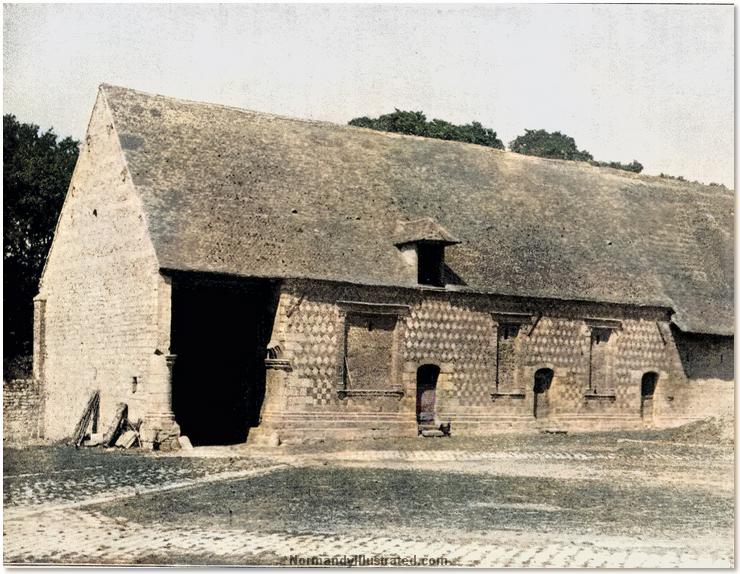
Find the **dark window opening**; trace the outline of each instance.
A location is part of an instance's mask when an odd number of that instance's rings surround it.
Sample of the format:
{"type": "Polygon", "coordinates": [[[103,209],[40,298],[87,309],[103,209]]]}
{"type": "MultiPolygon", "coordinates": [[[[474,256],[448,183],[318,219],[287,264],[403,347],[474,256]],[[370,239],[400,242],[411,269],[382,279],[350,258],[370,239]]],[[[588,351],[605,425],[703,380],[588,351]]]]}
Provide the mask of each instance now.
{"type": "Polygon", "coordinates": [[[500,324],[499,327],[501,336],[504,340],[513,339],[517,337],[520,327],[519,325],[513,324],[500,324]]]}
{"type": "Polygon", "coordinates": [[[276,292],[270,283],[253,283],[219,282],[190,277],[177,278],[173,278],[171,350],[176,356],[173,368],[172,394],[173,410],[182,435],[188,436],[193,445],[225,445],[245,442],[250,428],[258,426],[265,389],[265,372],[264,359],[271,334],[276,306],[276,292]]]}
{"type": "Polygon", "coordinates": [[[598,345],[602,343],[608,343],[611,335],[611,330],[609,329],[594,328],[591,335],[593,344],[598,345]]]}
{"type": "Polygon", "coordinates": [[[658,374],[654,372],[648,372],[643,375],[641,385],[641,396],[646,398],[653,397],[656,387],[658,380],[658,374]]]}
{"type": "Polygon", "coordinates": [[[418,283],[423,285],[444,286],[443,272],[444,246],[440,245],[419,243],[417,246],[418,283]]]}

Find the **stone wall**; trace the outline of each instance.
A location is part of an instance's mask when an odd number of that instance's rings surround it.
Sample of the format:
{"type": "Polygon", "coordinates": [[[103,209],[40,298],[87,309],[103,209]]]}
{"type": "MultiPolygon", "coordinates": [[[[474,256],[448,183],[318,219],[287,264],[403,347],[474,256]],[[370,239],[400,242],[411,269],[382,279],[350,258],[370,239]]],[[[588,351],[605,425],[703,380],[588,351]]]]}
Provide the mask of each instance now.
{"type": "MultiPolygon", "coordinates": [[[[272,338],[282,346],[281,371],[268,386],[273,395],[263,410],[263,428],[256,434],[275,433],[285,440],[328,437],[415,435],[416,372],[423,364],[434,364],[441,368],[437,387],[437,412],[440,420],[450,420],[458,433],[483,434],[541,428],[596,430],[667,426],[719,411],[717,406],[697,409],[703,389],[687,380],[669,323],[667,308],[638,308],[604,304],[522,300],[500,297],[489,297],[435,289],[399,290],[293,281],[284,284],[272,338]],[[394,353],[390,365],[392,381],[387,392],[352,392],[345,361],[346,329],[358,313],[363,317],[390,314],[396,318],[394,353]],[[545,419],[534,418],[533,378],[538,369],[551,369],[555,375],[547,395],[549,410],[545,419]],[[659,381],[649,406],[644,408],[641,393],[642,376],[654,371],[659,381]],[[498,353],[499,329],[512,322],[520,325],[507,333],[505,347],[498,353]]],[[[726,392],[717,400],[726,405],[726,392]]]]}
{"type": "Polygon", "coordinates": [[[41,438],[43,434],[42,421],[42,400],[41,387],[38,381],[34,379],[16,379],[3,382],[3,439],[5,443],[15,444],[27,442],[41,438]]]}
{"type": "Polygon", "coordinates": [[[732,381],[734,377],[734,341],[732,337],[726,337],[707,335],[682,333],[678,329],[674,329],[672,334],[682,366],[687,378],[693,381],[702,381],[711,380],[732,381]]]}
{"type": "Polygon", "coordinates": [[[157,261],[147,231],[139,198],[134,189],[103,96],[99,96],[92,114],[88,130],[64,205],[36,300],[35,351],[35,377],[44,381],[45,409],[45,431],[47,438],[58,439],[71,435],[92,391],[100,389],[101,424],[107,425],[118,402],[127,402],[131,419],[143,418],[147,407],[147,377],[151,357],[157,347],[157,291],[160,285],[157,261]]]}
{"type": "Polygon", "coordinates": [[[662,406],[656,413],[657,423],[661,426],[673,426],[710,416],[734,417],[734,338],[709,335],[683,333],[674,328],[670,332],[668,362],[668,368],[677,374],[675,379],[676,383],[664,388],[662,406]]]}

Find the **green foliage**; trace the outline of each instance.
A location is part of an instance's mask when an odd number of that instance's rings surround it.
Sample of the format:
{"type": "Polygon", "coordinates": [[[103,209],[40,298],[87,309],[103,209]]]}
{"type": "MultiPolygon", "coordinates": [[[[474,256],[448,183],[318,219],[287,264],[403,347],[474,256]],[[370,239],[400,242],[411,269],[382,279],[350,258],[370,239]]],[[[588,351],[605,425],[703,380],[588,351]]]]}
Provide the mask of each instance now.
{"type": "Polygon", "coordinates": [[[668,174],[664,173],[660,173],[659,177],[661,178],[684,182],[701,185],[707,185],[710,187],[719,187],[727,189],[726,185],[715,182],[711,182],[706,184],[697,180],[688,180],[683,176],[675,176],[668,174]]]}
{"type": "Polygon", "coordinates": [[[594,158],[590,153],[584,150],[578,150],[574,139],[558,131],[550,133],[545,130],[526,130],[524,135],[519,136],[510,143],[510,150],[521,154],[547,158],[581,161],[589,161],[594,158]]]}
{"type": "Polygon", "coordinates": [[[628,164],[623,164],[619,162],[593,161],[589,162],[593,165],[600,167],[607,167],[636,173],[640,173],[643,169],[644,166],[636,160],[634,160],[628,164]]]}
{"type": "Polygon", "coordinates": [[[522,154],[548,158],[579,161],[587,161],[592,165],[600,167],[607,167],[636,173],[640,173],[643,169],[643,165],[636,160],[628,164],[617,162],[596,161],[588,151],[578,149],[574,139],[558,131],[550,133],[545,130],[527,130],[524,135],[519,136],[509,144],[511,151],[522,154]]]}
{"type": "Polygon", "coordinates": [[[659,176],[659,177],[667,179],[672,179],[680,181],[688,181],[682,176],[675,176],[667,174],[661,172],[659,176]]]}
{"type": "Polygon", "coordinates": [[[483,126],[478,122],[462,125],[456,125],[440,119],[433,119],[430,123],[423,112],[405,111],[396,109],[393,113],[382,115],[377,118],[361,117],[350,120],[349,125],[383,131],[454,141],[458,141],[476,144],[499,149],[504,149],[503,143],[497,136],[496,132],[483,126]]]}
{"type": "Polygon", "coordinates": [[[4,360],[32,353],[32,336],[33,298],[37,292],[38,283],[58,218],[78,155],[78,143],[69,137],[59,140],[52,130],[41,133],[39,126],[18,122],[14,115],[5,114],[3,118],[4,198],[4,320],[4,360]]]}

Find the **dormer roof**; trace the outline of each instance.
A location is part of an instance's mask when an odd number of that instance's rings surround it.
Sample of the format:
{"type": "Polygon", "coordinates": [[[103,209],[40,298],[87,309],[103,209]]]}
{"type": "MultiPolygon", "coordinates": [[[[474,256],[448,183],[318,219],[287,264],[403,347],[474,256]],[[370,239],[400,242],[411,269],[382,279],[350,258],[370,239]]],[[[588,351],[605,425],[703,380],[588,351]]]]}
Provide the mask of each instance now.
{"type": "Polygon", "coordinates": [[[396,227],[394,237],[394,244],[398,246],[415,243],[427,243],[445,245],[454,245],[462,242],[455,237],[434,219],[430,217],[425,217],[411,221],[398,221],[396,227]]]}

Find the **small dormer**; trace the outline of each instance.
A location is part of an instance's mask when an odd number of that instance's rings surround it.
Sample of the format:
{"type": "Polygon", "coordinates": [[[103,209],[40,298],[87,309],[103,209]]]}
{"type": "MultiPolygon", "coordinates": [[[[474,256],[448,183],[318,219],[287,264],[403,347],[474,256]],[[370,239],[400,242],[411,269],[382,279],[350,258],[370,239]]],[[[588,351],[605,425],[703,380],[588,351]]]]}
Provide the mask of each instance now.
{"type": "Polygon", "coordinates": [[[417,284],[438,287],[445,287],[444,259],[446,247],[460,243],[460,241],[453,236],[443,227],[430,217],[412,221],[398,222],[395,234],[396,238],[395,244],[399,249],[404,260],[407,264],[416,270],[417,284]]]}

